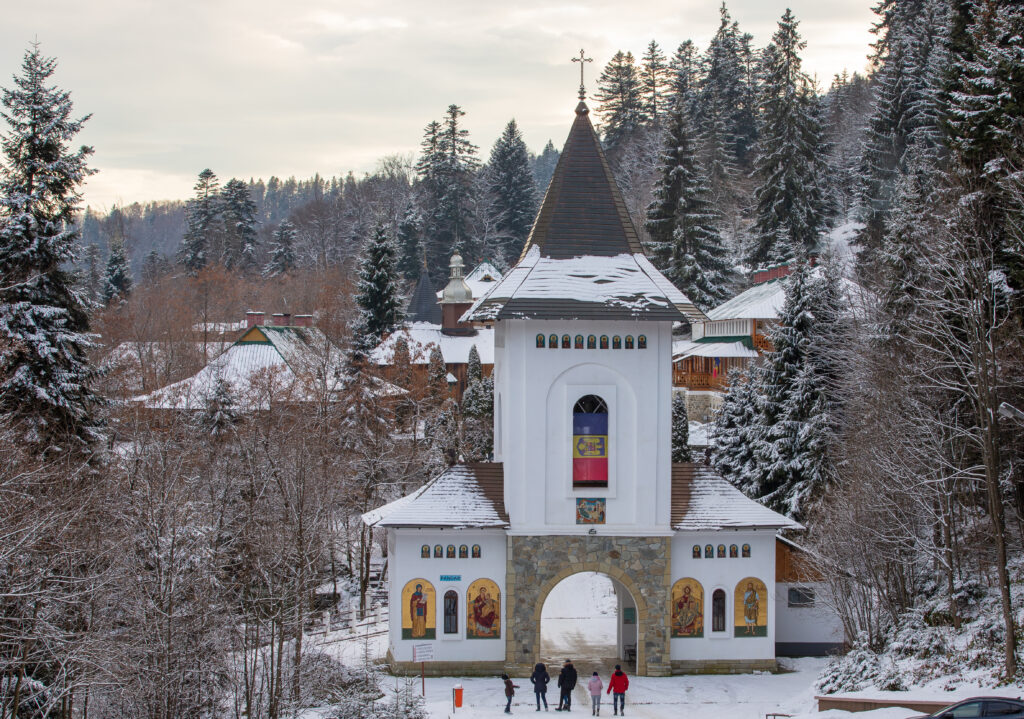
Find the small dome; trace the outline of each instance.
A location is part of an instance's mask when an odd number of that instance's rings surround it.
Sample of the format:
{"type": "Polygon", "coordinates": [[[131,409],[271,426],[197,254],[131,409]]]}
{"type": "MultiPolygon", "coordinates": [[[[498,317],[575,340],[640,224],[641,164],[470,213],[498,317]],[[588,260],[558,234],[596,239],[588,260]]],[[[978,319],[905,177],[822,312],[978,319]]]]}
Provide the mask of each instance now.
{"type": "Polygon", "coordinates": [[[463,278],[463,261],[461,256],[457,253],[452,256],[450,263],[450,277],[449,282],[443,291],[441,302],[445,304],[450,303],[471,303],[473,300],[472,291],[463,278]]]}

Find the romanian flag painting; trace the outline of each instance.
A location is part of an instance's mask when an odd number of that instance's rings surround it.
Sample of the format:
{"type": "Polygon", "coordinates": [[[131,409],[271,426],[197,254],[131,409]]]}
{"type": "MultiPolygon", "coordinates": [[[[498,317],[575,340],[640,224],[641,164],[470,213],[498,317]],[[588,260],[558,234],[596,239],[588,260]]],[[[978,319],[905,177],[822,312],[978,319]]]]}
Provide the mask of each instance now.
{"type": "Polygon", "coordinates": [[[608,413],[573,413],[573,437],[572,441],[573,465],[573,486],[578,487],[606,487],[608,483],[608,413]]]}

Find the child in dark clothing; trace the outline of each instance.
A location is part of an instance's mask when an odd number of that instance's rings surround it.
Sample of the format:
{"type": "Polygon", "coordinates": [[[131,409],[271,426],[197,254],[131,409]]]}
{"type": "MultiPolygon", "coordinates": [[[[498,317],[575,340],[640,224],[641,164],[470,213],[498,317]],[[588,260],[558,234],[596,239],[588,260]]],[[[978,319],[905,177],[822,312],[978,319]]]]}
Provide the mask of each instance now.
{"type": "Polygon", "coordinates": [[[507,702],[505,710],[505,713],[511,713],[511,705],[514,694],[514,690],[520,686],[513,684],[511,680],[507,674],[503,674],[501,677],[504,683],[505,691],[505,695],[507,698],[507,702]]]}

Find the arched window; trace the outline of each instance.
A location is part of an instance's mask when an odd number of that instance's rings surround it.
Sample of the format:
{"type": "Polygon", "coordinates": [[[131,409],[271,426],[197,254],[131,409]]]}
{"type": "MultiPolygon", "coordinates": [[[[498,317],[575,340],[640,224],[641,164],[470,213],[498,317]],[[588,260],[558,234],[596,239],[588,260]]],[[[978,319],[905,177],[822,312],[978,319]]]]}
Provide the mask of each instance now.
{"type": "Polygon", "coordinates": [[[734,545],[730,545],[729,552],[729,558],[738,558],[738,549],[737,545],[733,544],[734,545]]]}
{"type": "Polygon", "coordinates": [[[573,468],[573,488],[608,487],[608,406],[601,397],[594,395],[587,395],[578,399],[573,408],[573,429],[572,446],[573,468]]]}
{"type": "Polygon", "coordinates": [[[600,349],[608,350],[609,346],[609,339],[607,335],[602,335],[600,338],[600,349]]]}
{"type": "Polygon", "coordinates": [[[583,335],[576,335],[574,339],[574,349],[584,349],[584,340],[583,335]]]}
{"type": "Polygon", "coordinates": [[[620,336],[616,335],[612,337],[612,349],[618,350],[622,348],[622,341],[620,336]]]}
{"type": "Polygon", "coordinates": [[[726,548],[724,544],[722,544],[717,546],[717,558],[726,558],[726,548]]]}
{"type": "Polygon", "coordinates": [[[625,349],[629,350],[634,349],[634,339],[632,335],[627,335],[625,338],[625,349]]]}
{"type": "Polygon", "coordinates": [[[443,546],[439,544],[434,546],[434,558],[443,558],[443,546]]]}
{"type": "Polygon", "coordinates": [[[725,632],[726,607],[726,595],[723,589],[717,589],[713,592],[712,601],[712,632],[725,632]]]}
{"type": "Polygon", "coordinates": [[[558,339],[557,335],[553,334],[549,336],[549,348],[554,349],[558,349],[558,339]]]}
{"type": "Polygon", "coordinates": [[[449,590],[444,593],[443,608],[444,612],[443,627],[444,634],[458,634],[458,593],[454,590],[449,590]]]}
{"type": "Polygon", "coordinates": [[[749,558],[751,555],[751,549],[749,544],[743,544],[742,547],[742,558],[749,558]]]}
{"type": "Polygon", "coordinates": [[[570,335],[566,334],[562,336],[562,340],[561,345],[563,349],[571,349],[571,340],[570,335]]]}
{"type": "Polygon", "coordinates": [[[637,338],[638,349],[647,349],[647,340],[646,335],[639,335],[637,338]]]}
{"type": "Polygon", "coordinates": [[[701,550],[700,545],[693,545],[692,552],[692,559],[701,559],[701,550]]]}
{"type": "Polygon", "coordinates": [[[460,545],[459,550],[459,558],[464,559],[469,557],[469,551],[467,545],[460,545]]]}
{"type": "Polygon", "coordinates": [[[447,545],[446,558],[456,558],[456,550],[455,545],[447,545]]]}
{"type": "Polygon", "coordinates": [[[430,546],[425,544],[421,548],[421,558],[430,558],[430,552],[431,554],[430,546]]]}
{"type": "Polygon", "coordinates": [[[595,335],[589,335],[587,339],[587,349],[597,349],[597,340],[595,335]]]}
{"type": "Polygon", "coordinates": [[[545,338],[543,334],[538,334],[536,337],[536,348],[545,348],[545,338]]]}
{"type": "Polygon", "coordinates": [[[709,544],[705,546],[705,550],[704,554],[705,558],[709,558],[709,559],[714,557],[714,551],[712,545],[709,544]]]}

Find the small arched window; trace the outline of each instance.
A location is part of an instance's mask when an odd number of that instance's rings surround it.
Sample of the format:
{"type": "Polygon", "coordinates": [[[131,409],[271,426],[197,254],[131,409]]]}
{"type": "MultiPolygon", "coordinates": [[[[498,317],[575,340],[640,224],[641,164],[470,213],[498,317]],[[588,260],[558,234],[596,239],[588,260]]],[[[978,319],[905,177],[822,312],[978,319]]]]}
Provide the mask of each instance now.
{"type": "Polygon", "coordinates": [[[723,589],[717,589],[713,592],[712,601],[712,632],[725,632],[726,606],[726,595],[723,589]]]}
{"type": "Polygon", "coordinates": [[[469,557],[469,551],[467,545],[460,545],[459,550],[459,559],[465,559],[469,557]]]}
{"type": "Polygon", "coordinates": [[[726,548],[724,544],[722,544],[717,546],[717,558],[726,558],[726,548]]]}
{"type": "Polygon", "coordinates": [[[434,558],[443,558],[443,546],[439,544],[434,546],[434,558]]]}
{"type": "Polygon", "coordinates": [[[738,546],[734,544],[729,546],[729,558],[738,558],[738,546]]]}
{"type": "Polygon", "coordinates": [[[634,349],[634,339],[632,335],[627,335],[625,338],[625,349],[629,350],[634,349]]]}
{"type": "Polygon", "coordinates": [[[604,400],[596,395],[587,395],[578,399],[573,408],[573,425],[572,448],[573,484],[574,488],[608,487],[608,407],[604,400]]]}
{"type": "Polygon", "coordinates": [[[444,615],[443,626],[443,630],[445,634],[458,634],[458,593],[453,590],[449,590],[444,593],[443,604],[444,615]]]}
{"type": "Polygon", "coordinates": [[[743,544],[742,547],[742,557],[747,558],[751,557],[751,550],[749,544],[743,544]]]}
{"type": "Polygon", "coordinates": [[[570,335],[566,334],[562,336],[561,347],[564,349],[571,349],[571,340],[570,335]]]}
{"type": "Polygon", "coordinates": [[[542,334],[538,334],[536,337],[536,348],[545,348],[545,336],[542,334]]]}
{"type": "Polygon", "coordinates": [[[587,339],[587,349],[597,349],[597,340],[595,335],[589,335],[587,339]]]}
{"type": "Polygon", "coordinates": [[[606,350],[609,349],[609,337],[606,335],[602,335],[600,338],[600,349],[606,350]]]}
{"type": "Polygon", "coordinates": [[[421,558],[430,558],[431,554],[430,546],[425,544],[421,548],[421,558]]]}
{"type": "Polygon", "coordinates": [[[647,349],[647,340],[646,335],[639,335],[637,339],[638,349],[647,349]]]}
{"type": "Polygon", "coordinates": [[[692,550],[692,559],[701,559],[701,549],[699,545],[693,545],[692,550]]]}
{"type": "Polygon", "coordinates": [[[704,555],[706,559],[714,558],[714,550],[712,545],[709,544],[705,546],[704,555]]]}
{"type": "Polygon", "coordinates": [[[576,335],[574,339],[574,349],[584,349],[584,340],[583,335],[576,335]]]}
{"type": "Polygon", "coordinates": [[[554,349],[558,349],[558,335],[552,334],[549,338],[549,348],[554,349]]]}
{"type": "Polygon", "coordinates": [[[447,548],[446,557],[452,559],[456,558],[456,550],[455,545],[448,545],[447,548]]]}
{"type": "Polygon", "coordinates": [[[618,350],[622,348],[622,341],[620,336],[616,335],[612,337],[612,349],[618,350]]]}

